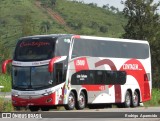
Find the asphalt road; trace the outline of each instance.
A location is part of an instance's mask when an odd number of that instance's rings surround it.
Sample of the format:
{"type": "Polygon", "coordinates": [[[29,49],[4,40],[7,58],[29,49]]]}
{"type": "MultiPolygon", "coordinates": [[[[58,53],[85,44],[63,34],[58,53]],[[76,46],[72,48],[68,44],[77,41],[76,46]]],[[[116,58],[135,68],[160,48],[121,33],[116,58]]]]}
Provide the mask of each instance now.
{"type": "MultiPolygon", "coordinates": [[[[22,121],[22,119],[18,119],[17,120],[16,115],[20,115],[19,114],[28,116],[29,115],[38,115],[38,119],[24,119],[29,121],[33,120],[34,121],[56,121],[98,121],[104,121],[108,120],[113,121],[129,121],[127,120],[136,121],[138,120],[143,121],[160,121],[160,107],[139,107],[137,108],[116,108],[98,109],[91,109],[93,110],[87,109],[83,110],[63,111],[57,111],[53,110],[46,112],[38,111],[40,112],[32,112],[28,111],[24,112],[15,112],[10,115],[12,115],[12,119],[0,119],[0,120],[7,121],[22,121]]],[[[34,117],[29,117],[32,118],[34,117]]]]}
{"type": "MultiPolygon", "coordinates": [[[[28,110],[27,111],[23,110],[24,111],[14,112],[14,113],[23,115],[22,114],[22,113],[28,116],[28,115],[37,114],[43,118],[33,119],[24,119],[27,121],[27,120],[29,121],[33,120],[34,121],[98,121],[104,121],[108,120],[113,121],[129,121],[127,120],[136,121],[138,120],[143,121],[160,121],[160,107],[139,107],[137,108],[114,108],[96,109],[87,109],[87,108],[83,110],[64,111],[49,110],[51,111],[45,112],[40,111],[38,112],[33,112],[33,113],[28,110]]],[[[17,119],[14,115],[12,119],[6,118],[4,119],[0,118],[0,120],[7,121],[22,121],[22,119],[17,119]]],[[[10,95],[8,92],[4,97],[10,99],[10,95]]],[[[2,113],[0,113],[0,117],[2,116],[2,113]]],[[[3,96],[1,92],[0,95],[1,96],[3,96]]]]}
{"type": "MultiPolygon", "coordinates": [[[[79,119],[71,118],[67,119],[61,118],[53,118],[55,119],[50,118],[46,118],[44,119],[25,119],[25,121],[160,121],[160,119],[129,119],[125,118],[127,119],[121,118],[117,119],[109,118],[106,119],[106,118],[97,119],[93,118],[77,118],[79,119]]],[[[2,120],[3,121],[22,121],[22,119],[0,119],[0,121],[2,120]]]]}

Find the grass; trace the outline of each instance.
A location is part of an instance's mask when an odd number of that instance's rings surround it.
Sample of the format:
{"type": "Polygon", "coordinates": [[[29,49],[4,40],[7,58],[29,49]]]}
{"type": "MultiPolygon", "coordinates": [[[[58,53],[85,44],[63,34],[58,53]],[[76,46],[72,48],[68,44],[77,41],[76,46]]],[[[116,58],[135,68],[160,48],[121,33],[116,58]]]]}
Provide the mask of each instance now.
{"type": "Polygon", "coordinates": [[[147,107],[156,107],[154,106],[159,107],[160,105],[160,89],[154,88],[152,90],[152,99],[151,100],[144,103],[144,106],[147,107]]]}
{"type": "Polygon", "coordinates": [[[12,105],[11,100],[8,100],[3,97],[1,97],[0,100],[0,112],[10,112],[14,110],[12,105]]]}
{"type": "Polygon", "coordinates": [[[1,91],[2,92],[11,92],[11,76],[10,75],[6,75],[0,74],[0,86],[4,86],[3,90],[2,88],[1,91]]]}
{"type": "MultiPolygon", "coordinates": [[[[0,74],[0,86],[4,86],[3,90],[2,88],[1,91],[1,92],[7,92],[11,92],[11,76],[10,75],[6,75],[0,74]]],[[[4,99],[5,93],[4,94],[4,95],[1,95],[0,100],[0,112],[10,112],[14,110],[12,104],[11,100],[9,99],[5,99],[5,97],[4,99]]]]}

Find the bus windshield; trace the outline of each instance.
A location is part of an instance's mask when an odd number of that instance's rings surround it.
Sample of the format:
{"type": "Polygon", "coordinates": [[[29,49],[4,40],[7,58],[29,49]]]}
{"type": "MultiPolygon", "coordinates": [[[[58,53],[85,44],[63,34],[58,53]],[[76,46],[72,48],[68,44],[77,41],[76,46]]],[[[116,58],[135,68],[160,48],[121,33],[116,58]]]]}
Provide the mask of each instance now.
{"type": "Polygon", "coordinates": [[[14,60],[21,61],[34,61],[47,60],[53,58],[54,54],[56,39],[54,38],[27,38],[28,39],[24,39],[20,41],[19,42],[17,45],[15,53],[14,60]]]}
{"type": "Polygon", "coordinates": [[[19,89],[23,90],[30,89],[38,89],[42,88],[43,89],[54,85],[55,84],[55,80],[53,80],[53,73],[49,73],[48,71],[48,67],[46,64],[45,66],[33,67],[19,67],[13,66],[12,69],[12,77],[13,83],[12,81],[13,89],[19,89]]]}

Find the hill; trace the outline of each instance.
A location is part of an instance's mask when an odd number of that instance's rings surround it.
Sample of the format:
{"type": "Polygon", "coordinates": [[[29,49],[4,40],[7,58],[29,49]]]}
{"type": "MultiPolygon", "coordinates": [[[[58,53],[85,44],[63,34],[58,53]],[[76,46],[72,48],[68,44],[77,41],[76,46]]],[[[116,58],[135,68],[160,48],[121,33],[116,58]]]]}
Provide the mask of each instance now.
{"type": "Polygon", "coordinates": [[[5,44],[10,45],[15,45],[15,40],[20,37],[28,35],[40,34],[53,33],[61,33],[65,32],[65,31],[62,26],[58,24],[47,14],[46,15],[46,11],[42,10],[35,5],[35,1],[31,0],[1,0],[0,3],[0,35],[1,41],[5,42],[5,44]],[[42,29],[44,23],[49,23],[49,27],[47,32],[42,29]],[[27,31],[28,29],[28,33],[27,31]]]}
{"type": "MultiPolygon", "coordinates": [[[[80,2],[71,1],[63,0],[57,0],[55,5],[51,6],[49,0],[0,0],[0,55],[3,56],[4,48],[11,52],[15,46],[17,39],[23,36],[33,35],[38,34],[64,33],[82,34],[87,35],[105,36],[112,37],[120,37],[124,31],[122,25],[126,24],[126,20],[121,13],[116,13],[96,6],[92,4],[87,5],[80,2]]],[[[1,56],[0,61],[4,59],[1,56]]]]}
{"type": "Polygon", "coordinates": [[[57,0],[57,4],[56,5],[55,10],[62,15],[68,25],[73,29],[79,34],[92,35],[103,36],[116,37],[120,37],[124,31],[122,25],[124,25],[126,23],[126,19],[124,17],[120,12],[116,13],[103,8],[98,7],[94,4],[85,4],[82,2],[72,1],[72,2],[64,0],[57,0]]]}

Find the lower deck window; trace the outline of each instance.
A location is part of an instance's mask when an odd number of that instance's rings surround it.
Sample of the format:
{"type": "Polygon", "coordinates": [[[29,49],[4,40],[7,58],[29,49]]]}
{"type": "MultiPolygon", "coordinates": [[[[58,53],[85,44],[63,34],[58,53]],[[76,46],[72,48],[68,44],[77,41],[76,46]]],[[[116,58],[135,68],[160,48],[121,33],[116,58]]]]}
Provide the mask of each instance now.
{"type": "Polygon", "coordinates": [[[72,75],[71,82],[72,85],[102,85],[100,84],[109,85],[124,85],[126,82],[126,72],[124,71],[119,71],[103,70],[82,70],[84,71],[80,71],[72,75]]]}

